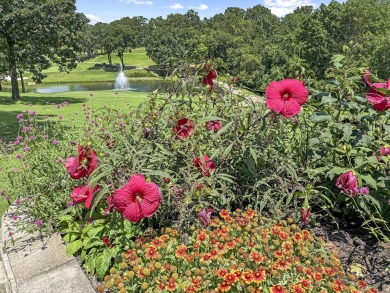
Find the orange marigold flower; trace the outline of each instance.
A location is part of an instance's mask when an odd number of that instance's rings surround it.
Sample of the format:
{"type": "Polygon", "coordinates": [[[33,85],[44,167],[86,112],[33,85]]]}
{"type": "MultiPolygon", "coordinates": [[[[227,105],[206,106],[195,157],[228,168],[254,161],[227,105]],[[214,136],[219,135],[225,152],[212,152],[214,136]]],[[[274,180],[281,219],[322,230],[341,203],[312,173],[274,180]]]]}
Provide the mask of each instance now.
{"type": "Polygon", "coordinates": [[[281,231],[279,234],[279,238],[282,240],[288,240],[289,238],[289,234],[285,232],[281,231]]]}
{"type": "Polygon", "coordinates": [[[226,251],[226,246],[222,243],[218,242],[216,246],[217,252],[218,250],[219,255],[224,254],[226,251]]]}
{"type": "Polygon", "coordinates": [[[152,246],[148,247],[145,251],[145,257],[148,259],[153,259],[157,258],[158,254],[158,252],[156,248],[157,247],[152,246]]]}
{"type": "Polygon", "coordinates": [[[284,256],[284,252],[281,250],[275,250],[273,253],[273,255],[277,258],[282,258],[284,256]]]}
{"type": "Polygon", "coordinates": [[[160,237],[163,242],[164,240],[164,242],[168,240],[169,238],[169,236],[165,234],[160,237]]]}
{"type": "Polygon", "coordinates": [[[254,278],[252,273],[250,272],[247,272],[243,273],[242,277],[245,282],[245,283],[249,284],[253,282],[254,278]]]}
{"type": "Polygon", "coordinates": [[[223,218],[225,219],[226,217],[230,217],[230,215],[229,211],[225,210],[221,209],[223,210],[220,210],[219,215],[223,218]]]}
{"type": "Polygon", "coordinates": [[[161,245],[163,241],[158,238],[156,238],[151,241],[151,245],[157,247],[161,246],[161,245]]]}
{"type": "Polygon", "coordinates": [[[229,284],[231,284],[235,283],[236,279],[236,275],[233,273],[229,273],[224,276],[224,280],[229,284]]]}
{"type": "Polygon", "coordinates": [[[279,226],[273,226],[271,232],[273,235],[280,235],[278,234],[282,231],[281,230],[279,226]]]}
{"type": "Polygon", "coordinates": [[[283,243],[283,248],[287,251],[291,251],[293,250],[293,246],[291,242],[288,241],[283,243]]]}
{"type": "Polygon", "coordinates": [[[184,258],[186,256],[186,252],[187,248],[185,245],[181,245],[177,247],[176,254],[175,252],[176,257],[180,258],[184,258]]]}
{"type": "Polygon", "coordinates": [[[301,286],[308,289],[311,288],[311,281],[307,279],[301,279],[299,283],[300,283],[301,286]]]}
{"type": "Polygon", "coordinates": [[[265,275],[264,271],[261,271],[257,270],[252,273],[254,280],[256,283],[260,283],[264,281],[265,277],[265,275]]]}
{"type": "Polygon", "coordinates": [[[193,246],[194,249],[198,249],[200,247],[198,243],[194,243],[193,246]]]}
{"type": "Polygon", "coordinates": [[[190,286],[186,288],[185,291],[187,293],[194,293],[198,291],[198,289],[194,286],[190,286]]]}
{"type": "Polygon", "coordinates": [[[287,261],[283,259],[279,259],[276,263],[276,268],[279,270],[283,270],[283,271],[288,269],[289,267],[290,269],[290,263],[287,262],[287,261]]]}
{"type": "Polygon", "coordinates": [[[219,255],[218,251],[214,249],[210,251],[210,254],[212,259],[216,259],[219,255]]]}
{"type": "Polygon", "coordinates": [[[271,287],[270,288],[270,292],[273,293],[286,293],[289,291],[283,286],[279,285],[275,285],[271,287]]]}
{"type": "Polygon", "coordinates": [[[187,262],[193,262],[194,260],[194,256],[190,254],[185,257],[187,262]]]}
{"type": "Polygon", "coordinates": [[[322,274],[318,272],[317,271],[314,275],[314,279],[317,281],[321,281],[322,279],[322,274]]]}
{"type": "Polygon", "coordinates": [[[177,283],[171,280],[170,281],[167,286],[167,290],[171,292],[175,291],[176,287],[177,287],[177,283]]]}
{"type": "Polygon", "coordinates": [[[231,216],[228,216],[224,218],[226,222],[232,222],[233,220],[231,216]]]}
{"type": "Polygon", "coordinates": [[[166,286],[167,285],[163,282],[159,282],[158,287],[162,290],[164,290],[166,286]]]}
{"type": "Polygon", "coordinates": [[[238,279],[242,277],[243,274],[242,271],[237,270],[237,271],[234,272],[234,273],[238,279]]]}
{"type": "Polygon", "coordinates": [[[224,269],[220,269],[219,271],[218,269],[218,276],[222,278],[224,278],[228,272],[228,271],[224,269]]]}
{"type": "Polygon", "coordinates": [[[223,291],[221,292],[226,292],[230,290],[231,287],[229,283],[225,281],[222,281],[219,286],[219,290],[223,291]]]}
{"type": "Polygon", "coordinates": [[[256,263],[258,263],[262,261],[263,257],[261,253],[254,251],[252,251],[251,255],[250,253],[250,258],[256,263]]]}
{"type": "Polygon", "coordinates": [[[333,281],[333,287],[334,291],[339,292],[341,292],[343,289],[343,282],[341,280],[337,279],[333,281]]]}
{"type": "Polygon", "coordinates": [[[211,259],[211,255],[210,254],[206,254],[202,256],[201,261],[202,262],[204,263],[210,261],[211,259]]]}
{"type": "Polygon", "coordinates": [[[326,267],[324,270],[327,275],[330,276],[334,275],[334,274],[333,270],[329,267],[326,267]]]}
{"type": "Polygon", "coordinates": [[[293,239],[295,242],[299,242],[302,241],[302,234],[298,233],[295,233],[293,237],[293,239]]]}
{"type": "Polygon", "coordinates": [[[197,236],[197,241],[202,242],[206,241],[207,239],[207,238],[206,234],[202,233],[198,233],[197,236]]]}
{"type": "Polygon", "coordinates": [[[200,276],[195,276],[197,277],[192,277],[191,280],[191,282],[195,287],[199,287],[201,285],[202,279],[200,276]]]}
{"type": "Polygon", "coordinates": [[[235,245],[234,243],[230,241],[231,242],[228,242],[225,244],[228,249],[232,249],[236,246],[235,245]]]}
{"type": "Polygon", "coordinates": [[[304,289],[299,285],[291,285],[292,291],[295,293],[305,293],[305,289],[304,289]]]}
{"type": "Polygon", "coordinates": [[[305,272],[308,277],[311,277],[313,275],[313,271],[310,269],[306,269],[305,272]]]}
{"type": "Polygon", "coordinates": [[[304,235],[304,240],[308,240],[310,235],[310,232],[307,230],[302,230],[302,234],[304,235]]]}
{"type": "Polygon", "coordinates": [[[358,280],[356,283],[359,289],[366,289],[367,285],[367,282],[364,280],[358,280]]]}

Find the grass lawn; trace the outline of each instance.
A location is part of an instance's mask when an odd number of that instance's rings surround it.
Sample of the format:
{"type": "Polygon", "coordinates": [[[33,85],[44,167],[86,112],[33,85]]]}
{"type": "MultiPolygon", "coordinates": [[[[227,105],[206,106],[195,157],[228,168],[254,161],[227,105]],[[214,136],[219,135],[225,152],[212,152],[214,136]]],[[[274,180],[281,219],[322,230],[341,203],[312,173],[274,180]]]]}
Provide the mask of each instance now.
{"type": "Polygon", "coordinates": [[[76,117],[76,120],[83,121],[82,112],[83,102],[96,109],[104,106],[104,105],[113,107],[119,109],[123,109],[126,105],[126,100],[129,106],[136,106],[147,97],[148,93],[124,91],[119,91],[117,96],[114,91],[94,91],[91,98],[88,91],[79,91],[51,94],[47,94],[31,93],[21,94],[21,100],[16,102],[12,100],[9,93],[0,92],[0,137],[5,141],[15,140],[18,134],[19,128],[19,124],[16,115],[26,110],[35,111],[36,113],[55,117],[59,115],[63,116],[62,122],[65,127],[67,123],[70,123],[70,118],[76,117]],[[60,104],[65,101],[71,105],[57,109],[55,104],[60,104]]]}

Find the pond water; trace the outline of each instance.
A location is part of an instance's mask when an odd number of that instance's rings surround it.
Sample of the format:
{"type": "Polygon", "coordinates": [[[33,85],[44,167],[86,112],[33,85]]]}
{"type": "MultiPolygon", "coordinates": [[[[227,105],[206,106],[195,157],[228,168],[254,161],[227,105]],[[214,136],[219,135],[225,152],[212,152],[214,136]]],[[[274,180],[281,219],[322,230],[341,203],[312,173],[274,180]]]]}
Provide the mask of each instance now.
{"type": "MultiPolygon", "coordinates": [[[[85,91],[108,90],[114,90],[114,82],[97,82],[95,83],[78,83],[56,84],[40,84],[35,86],[27,91],[32,91],[44,94],[59,93],[63,92],[76,91],[85,91]]],[[[124,89],[120,89],[121,91],[125,90],[139,92],[151,92],[158,88],[161,88],[165,83],[164,81],[150,80],[139,80],[133,81],[129,80],[129,88],[124,89]]]]}

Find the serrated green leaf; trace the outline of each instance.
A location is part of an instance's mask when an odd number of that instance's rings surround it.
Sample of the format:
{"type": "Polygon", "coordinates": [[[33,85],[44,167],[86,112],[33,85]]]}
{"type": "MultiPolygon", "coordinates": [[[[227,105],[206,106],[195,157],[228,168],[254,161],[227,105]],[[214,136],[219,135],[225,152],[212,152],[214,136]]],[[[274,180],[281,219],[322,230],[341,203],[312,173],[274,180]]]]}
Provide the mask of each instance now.
{"type": "Polygon", "coordinates": [[[110,265],[111,259],[111,251],[110,253],[109,249],[106,249],[101,253],[99,253],[96,257],[95,263],[96,269],[96,273],[99,279],[102,280],[110,265]]]}
{"type": "Polygon", "coordinates": [[[332,118],[330,115],[324,114],[316,114],[311,118],[311,122],[312,121],[316,123],[328,121],[332,118]]]}
{"type": "Polygon", "coordinates": [[[331,95],[326,95],[328,96],[323,96],[321,100],[321,104],[320,102],[321,106],[323,104],[331,104],[338,101],[337,100],[337,99],[332,97],[331,95]]]}

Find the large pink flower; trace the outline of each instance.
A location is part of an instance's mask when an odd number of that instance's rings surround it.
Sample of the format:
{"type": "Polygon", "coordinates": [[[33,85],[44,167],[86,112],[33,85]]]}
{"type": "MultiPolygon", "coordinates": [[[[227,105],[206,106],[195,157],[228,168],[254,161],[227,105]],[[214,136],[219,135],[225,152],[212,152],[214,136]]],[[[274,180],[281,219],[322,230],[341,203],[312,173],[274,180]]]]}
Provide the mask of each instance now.
{"type": "Polygon", "coordinates": [[[294,79],[285,79],[281,81],[275,81],[269,84],[265,92],[266,98],[267,96],[266,103],[267,107],[273,111],[279,113],[285,117],[289,118],[297,115],[300,111],[300,107],[307,101],[308,97],[308,91],[302,82],[298,80],[294,79]]]}
{"type": "Polygon", "coordinates": [[[372,89],[366,94],[366,98],[373,106],[376,111],[385,111],[390,108],[390,97],[383,93],[372,89]]]}
{"type": "Polygon", "coordinates": [[[390,89],[390,79],[386,82],[388,83],[377,82],[373,82],[373,79],[377,81],[378,81],[377,78],[374,77],[371,71],[367,70],[365,70],[365,73],[361,76],[363,80],[367,86],[374,90],[378,88],[385,88],[390,89]]]}
{"type": "Polygon", "coordinates": [[[205,228],[206,227],[210,224],[209,223],[211,218],[212,213],[217,211],[213,210],[215,209],[209,208],[207,210],[205,209],[201,209],[198,213],[197,215],[198,217],[201,221],[205,228]]]}
{"type": "Polygon", "coordinates": [[[124,218],[132,222],[137,222],[146,217],[152,217],[155,213],[162,200],[159,188],[155,183],[146,181],[143,175],[139,174],[134,174],[130,179],[128,183],[122,188],[115,191],[112,195],[112,206],[121,213],[124,218]]]}
{"type": "Polygon", "coordinates": [[[88,147],[83,147],[78,144],[78,156],[71,156],[66,159],[65,164],[67,171],[73,179],[79,179],[86,176],[91,174],[97,167],[97,158],[95,152],[88,147]]]}
{"type": "Polygon", "coordinates": [[[92,186],[88,185],[86,186],[79,186],[73,189],[73,190],[70,196],[74,202],[78,203],[85,202],[85,207],[89,209],[91,208],[91,205],[94,193],[95,193],[99,190],[99,186],[97,184],[92,191],[92,186]]]}
{"type": "Polygon", "coordinates": [[[215,163],[206,155],[204,155],[203,158],[199,158],[195,157],[192,162],[194,163],[192,164],[200,170],[203,174],[203,175],[208,177],[211,175],[210,170],[214,171],[216,168],[215,163]]]}
{"type": "Polygon", "coordinates": [[[211,131],[218,132],[218,130],[220,130],[222,126],[220,122],[221,121],[215,120],[211,121],[207,121],[205,124],[206,128],[211,131]]]}
{"type": "Polygon", "coordinates": [[[214,83],[213,84],[213,79],[217,78],[217,72],[214,70],[210,70],[207,75],[203,77],[202,82],[204,84],[208,86],[208,90],[211,91],[213,87],[214,83]]]}
{"type": "Polygon", "coordinates": [[[352,171],[349,171],[345,173],[341,175],[340,175],[336,181],[336,187],[337,187],[342,190],[341,191],[341,192],[346,193],[355,197],[359,190],[358,185],[357,178],[353,173],[352,171]]]}
{"type": "Polygon", "coordinates": [[[174,128],[173,126],[173,131],[175,132],[177,140],[178,139],[187,138],[190,136],[193,131],[195,126],[194,123],[187,118],[183,118],[183,119],[178,120],[177,124],[174,128]]]}

